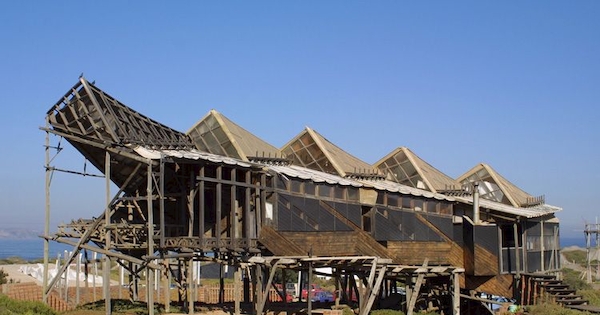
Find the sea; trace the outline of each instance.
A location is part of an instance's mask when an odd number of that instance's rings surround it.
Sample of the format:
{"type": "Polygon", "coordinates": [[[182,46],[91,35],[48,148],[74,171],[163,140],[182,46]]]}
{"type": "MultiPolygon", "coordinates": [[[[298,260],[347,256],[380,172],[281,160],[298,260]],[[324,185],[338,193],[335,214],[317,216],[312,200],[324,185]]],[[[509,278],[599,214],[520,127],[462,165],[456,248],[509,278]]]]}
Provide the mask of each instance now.
{"type": "MultiPolygon", "coordinates": [[[[33,239],[0,239],[0,259],[5,259],[11,257],[19,257],[29,261],[43,258],[43,239],[31,238],[33,239]]],[[[54,259],[59,255],[64,256],[64,251],[73,251],[73,246],[51,241],[49,245],[50,260],[54,259]]],[[[560,243],[561,247],[577,246],[585,248],[585,239],[583,235],[580,237],[565,237],[560,239],[560,243]]]]}
{"type": "MultiPolygon", "coordinates": [[[[19,257],[28,261],[37,260],[43,258],[44,252],[44,240],[40,238],[29,238],[25,239],[0,239],[0,259],[4,259],[12,257],[19,257]]],[[[49,255],[51,260],[56,258],[59,255],[64,256],[64,251],[73,251],[73,246],[51,241],[49,244],[49,255]]]]}

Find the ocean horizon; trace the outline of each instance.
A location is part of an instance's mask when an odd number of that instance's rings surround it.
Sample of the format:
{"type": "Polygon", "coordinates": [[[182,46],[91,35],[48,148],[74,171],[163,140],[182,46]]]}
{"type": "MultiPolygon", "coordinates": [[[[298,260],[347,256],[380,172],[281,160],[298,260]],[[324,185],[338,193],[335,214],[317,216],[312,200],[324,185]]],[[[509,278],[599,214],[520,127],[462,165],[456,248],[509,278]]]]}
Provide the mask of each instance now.
{"type": "MultiPolygon", "coordinates": [[[[43,247],[44,241],[40,238],[29,238],[25,239],[0,239],[0,259],[5,259],[11,257],[19,257],[28,260],[34,260],[43,258],[43,247]]],[[[58,255],[64,255],[64,251],[73,251],[73,246],[52,241],[49,244],[49,255],[51,260],[55,259],[58,255]]],[[[572,246],[577,246],[585,248],[585,239],[582,235],[581,237],[560,237],[560,244],[561,248],[572,246]]]]}
{"type": "MultiPolygon", "coordinates": [[[[0,239],[0,259],[4,259],[12,257],[19,257],[29,261],[32,260],[42,259],[44,254],[44,240],[40,238],[28,238],[24,239],[0,239]]],[[[49,256],[52,261],[59,255],[64,255],[64,251],[73,251],[73,246],[61,243],[50,241],[49,246],[49,256]]]]}

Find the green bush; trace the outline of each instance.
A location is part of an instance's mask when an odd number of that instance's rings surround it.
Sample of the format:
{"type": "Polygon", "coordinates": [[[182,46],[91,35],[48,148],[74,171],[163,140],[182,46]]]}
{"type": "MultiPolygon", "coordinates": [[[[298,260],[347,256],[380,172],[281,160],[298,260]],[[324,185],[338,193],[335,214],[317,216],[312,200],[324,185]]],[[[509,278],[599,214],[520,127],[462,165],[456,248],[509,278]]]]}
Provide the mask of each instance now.
{"type": "Polygon", "coordinates": [[[568,285],[572,288],[576,290],[587,290],[592,288],[590,284],[586,283],[586,281],[582,280],[581,277],[581,272],[566,268],[564,268],[561,270],[563,274],[563,282],[568,285]]]}
{"type": "Polygon", "coordinates": [[[8,282],[8,274],[2,269],[0,269],[0,285],[3,284],[9,283],[8,282]]]}
{"type": "Polygon", "coordinates": [[[15,264],[23,264],[28,262],[24,259],[20,257],[16,256],[11,256],[11,257],[0,259],[0,264],[4,265],[15,264]]]}
{"type": "Polygon", "coordinates": [[[49,307],[41,302],[27,301],[20,301],[9,299],[7,296],[0,294],[0,315],[56,315],[57,313],[49,307]]]}
{"type": "Polygon", "coordinates": [[[374,310],[370,312],[370,315],[405,315],[405,313],[401,311],[397,310],[383,309],[379,309],[381,310],[374,310]]]}
{"type": "Polygon", "coordinates": [[[582,295],[583,299],[584,299],[588,300],[590,305],[599,306],[600,306],[600,290],[588,289],[590,290],[582,290],[578,291],[578,294],[582,295]]]}
{"type": "Polygon", "coordinates": [[[561,251],[561,253],[569,262],[573,262],[582,266],[586,266],[587,255],[586,251],[580,250],[574,250],[570,251],[561,251]]]}
{"type": "MultiPolygon", "coordinates": [[[[111,299],[111,309],[112,313],[141,314],[148,314],[147,308],[147,304],[144,302],[132,302],[128,300],[124,299],[111,299]]],[[[100,299],[99,301],[93,302],[79,306],[76,310],[83,310],[104,311],[105,307],[105,301],[100,299]]],[[[160,314],[164,313],[164,305],[160,304],[155,304],[154,307],[155,314],[160,314]]]]}
{"type": "Polygon", "coordinates": [[[552,304],[543,304],[539,305],[526,306],[526,310],[528,315],[578,315],[589,314],[588,312],[584,312],[571,309],[565,308],[561,306],[552,304]]]}

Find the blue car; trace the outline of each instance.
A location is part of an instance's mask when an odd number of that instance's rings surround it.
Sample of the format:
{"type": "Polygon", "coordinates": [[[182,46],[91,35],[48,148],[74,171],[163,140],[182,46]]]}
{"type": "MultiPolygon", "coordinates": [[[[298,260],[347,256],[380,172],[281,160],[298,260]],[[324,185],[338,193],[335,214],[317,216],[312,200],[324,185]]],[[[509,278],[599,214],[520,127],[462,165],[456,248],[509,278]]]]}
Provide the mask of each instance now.
{"type": "Polygon", "coordinates": [[[314,296],[312,296],[311,301],[314,302],[334,302],[335,298],[333,294],[331,292],[327,291],[316,291],[318,292],[314,292],[314,296]]]}

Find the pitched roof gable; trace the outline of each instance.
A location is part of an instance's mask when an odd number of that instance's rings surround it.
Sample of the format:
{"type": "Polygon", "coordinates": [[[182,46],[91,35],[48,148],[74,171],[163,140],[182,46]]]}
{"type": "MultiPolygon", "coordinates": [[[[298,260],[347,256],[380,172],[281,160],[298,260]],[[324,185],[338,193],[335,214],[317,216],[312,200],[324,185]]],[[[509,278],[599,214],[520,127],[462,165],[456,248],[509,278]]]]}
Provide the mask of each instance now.
{"type": "Polygon", "coordinates": [[[493,168],[486,164],[480,163],[464,174],[456,180],[463,184],[469,184],[475,182],[479,182],[480,196],[483,198],[511,205],[515,207],[522,207],[527,205],[533,197],[509,181],[494,170],[493,168]]]}
{"type": "Polygon", "coordinates": [[[282,155],[279,150],[246,130],[215,110],[212,110],[190,129],[187,133],[192,139],[199,150],[248,161],[253,157],[274,157],[282,155]]]}
{"type": "Polygon", "coordinates": [[[287,158],[304,167],[344,177],[360,173],[378,173],[369,164],[357,158],[346,152],[309,127],[306,127],[303,131],[282,147],[281,151],[285,154],[287,158]]]}
{"type": "Polygon", "coordinates": [[[388,179],[416,188],[426,189],[432,192],[439,192],[451,189],[459,189],[460,183],[452,178],[443,173],[425,161],[415,154],[409,149],[405,147],[398,147],[373,165],[387,175],[388,179]]]}

